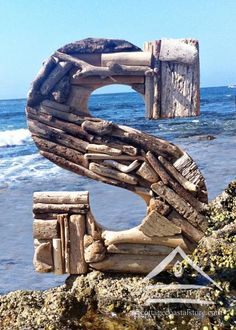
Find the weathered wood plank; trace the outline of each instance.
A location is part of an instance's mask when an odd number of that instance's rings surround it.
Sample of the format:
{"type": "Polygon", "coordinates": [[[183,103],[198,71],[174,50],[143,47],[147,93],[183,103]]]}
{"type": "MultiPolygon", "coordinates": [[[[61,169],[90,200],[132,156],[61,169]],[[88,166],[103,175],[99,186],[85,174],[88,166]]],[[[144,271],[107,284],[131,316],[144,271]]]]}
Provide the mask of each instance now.
{"type": "Polygon", "coordinates": [[[208,225],[205,217],[197,212],[196,210],[181,197],[177,194],[170,188],[165,185],[161,182],[157,182],[159,183],[155,183],[151,186],[154,192],[165,200],[172,206],[174,207],[176,211],[180,214],[194,226],[198,228],[203,231],[205,231],[206,230],[208,225]]]}
{"type": "Polygon", "coordinates": [[[188,191],[172,176],[167,173],[165,169],[160,162],[159,158],[159,156],[157,160],[154,155],[150,152],[149,151],[146,155],[147,159],[153,168],[157,173],[160,177],[162,181],[165,185],[168,185],[180,196],[194,208],[198,211],[202,211],[206,209],[206,204],[204,204],[198,200],[188,191]]]}
{"type": "Polygon", "coordinates": [[[191,192],[195,192],[197,191],[197,187],[191,182],[186,179],[168,160],[161,156],[157,158],[159,159],[159,160],[166,169],[185,189],[191,191],[191,192]]]}
{"type": "Polygon", "coordinates": [[[187,221],[178,213],[174,210],[168,215],[169,220],[179,227],[180,227],[183,233],[185,233],[190,240],[196,242],[196,243],[199,242],[204,235],[204,233],[203,232],[192,225],[187,221]]]}
{"type": "MultiPolygon", "coordinates": [[[[90,264],[90,267],[100,271],[119,272],[132,273],[143,274],[147,274],[157,266],[166,256],[157,256],[139,255],[117,254],[108,254],[106,258],[100,262],[90,264]]],[[[177,260],[175,258],[167,267],[171,268],[177,260]]]]}
{"type": "Polygon", "coordinates": [[[56,66],[51,72],[50,74],[41,86],[40,90],[43,96],[44,95],[48,95],[48,94],[58,82],[59,80],[65,76],[65,74],[74,66],[70,63],[66,62],[59,62],[56,66]]]}
{"type": "Polygon", "coordinates": [[[79,165],[87,169],[89,164],[88,161],[81,152],[78,151],[74,149],[72,149],[68,147],[62,146],[59,144],[55,143],[43,138],[39,138],[39,137],[33,135],[33,139],[37,147],[41,150],[46,152],[50,152],[57,156],[61,156],[65,158],[65,159],[79,165]]]}
{"type": "Polygon", "coordinates": [[[185,64],[181,64],[170,62],[162,62],[161,65],[161,117],[163,118],[186,117],[199,115],[200,111],[199,94],[199,69],[198,65],[191,66],[191,67],[185,64]]]}
{"type": "Polygon", "coordinates": [[[71,215],[69,220],[70,242],[70,273],[73,274],[83,274],[87,272],[87,265],[84,259],[84,249],[83,240],[85,233],[85,217],[82,215],[71,215]]]}

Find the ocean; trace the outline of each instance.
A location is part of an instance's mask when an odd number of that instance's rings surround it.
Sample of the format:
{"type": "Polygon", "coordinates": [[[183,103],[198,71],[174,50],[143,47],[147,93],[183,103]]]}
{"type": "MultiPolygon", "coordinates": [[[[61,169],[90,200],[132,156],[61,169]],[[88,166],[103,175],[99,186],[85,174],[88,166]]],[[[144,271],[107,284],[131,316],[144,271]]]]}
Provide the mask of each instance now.
{"type": "MultiPolygon", "coordinates": [[[[35,272],[32,264],[33,252],[32,225],[32,196],[34,191],[87,190],[90,194],[92,210],[96,218],[102,225],[115,230],[127,229],[139,224],[146,211],[144,203],[139,197],[130,192],[81,177],[58,167],[39,155],[28,130],[24,111],[26,99],[18,100],[0,100],[0,252],[0,294],[19,289],[45,289],[62,284],[66,277],[49,274],[39,274],[35,272]]],[[[144,100],[136,93],[125,93],[92,95],[89,106],[93,115],[101,118],[130,126],[166,139],[175,143],[187,151],[198,164],[206,179],[210,200],[217,196],[236,175],[236,89],[227,87],[201,88],[201,113],[200,117],[170,119],[166,120],[152,121],[144,120],[144,100]],[[216,138],[212,140],[203,140],[204,135],[212,135],[216,138]]]]}

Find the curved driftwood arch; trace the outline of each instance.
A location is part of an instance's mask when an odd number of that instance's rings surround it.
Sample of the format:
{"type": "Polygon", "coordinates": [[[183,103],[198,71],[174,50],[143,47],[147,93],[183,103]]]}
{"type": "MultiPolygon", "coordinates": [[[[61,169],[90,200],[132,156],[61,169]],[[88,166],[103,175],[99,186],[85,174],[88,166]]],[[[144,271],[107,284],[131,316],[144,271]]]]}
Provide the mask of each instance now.
{"type": "MultiPolygon", "coordinates": [[[[207,200],[207,193],[204,179],[196,164],[188,154],[170,142],[129,127],[102,120],[91,116],[87,107],[88,98],[92,91],[107,84],[122,82],[130,86],[145,96],[146,108],[154,110],[153,99],[154,81],[158,79],[158,73],[155,69],[156,63],[153,53],[148,51],[144,52],[126,41],[101,39],[87,39],[62,47],[47,60],[34,81],[28,98],[27,111],[29,128],[33,138],[42,155],[61,167],[96,180],[130,190],[143,198],[147,204],[147,215],[139,226],[125,231],[114,232],[106,230],[97,224],[90,210],[88,193],[34,193],[34,236],[36,240],[35,263],[37,271],[53,271],[57,273],[85,273],[89,267],[102,270],[147,273],[176,246],[180,246],[186,251],[190,251],[201,238],[207,227],[207,221],[204,216],[207,200]]],[[[174,59],[184,61],[187,66],[196,65],[195,53],[191,41],[191,49],[184,47],[181,51],[181,59],[178,51],[174,59]],[[190,54],[183,56],[183,49],[190,54]]]]}

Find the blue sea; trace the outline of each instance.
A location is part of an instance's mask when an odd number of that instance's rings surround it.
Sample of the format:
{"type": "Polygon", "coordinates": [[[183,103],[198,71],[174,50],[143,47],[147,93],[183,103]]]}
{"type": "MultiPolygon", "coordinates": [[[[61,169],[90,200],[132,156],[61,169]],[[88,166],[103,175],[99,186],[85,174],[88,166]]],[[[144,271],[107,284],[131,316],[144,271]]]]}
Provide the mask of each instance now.
{"type": "MultiPolygon", "coordinates": [[[[119,230],[129,228],[138,224],[145,214],[146,208],[143,201],[133,193],[78,176],[60,168],[40,156],[31,138],[28,130],[24,111],[26,99],[18,100],[0,100],[0,252],[0,294],[13,290],[24,289],[44,289],[62,284],[66,277],[47,274],[35,274],[32,263],[33,253],[32,224],[32,195],[34,191],[71,190],[89,190],[92,210],[97,220],[106,227],[119,230]]],[[[144,120],[144,100],[136,93],[103,94],[91,96],[89,108],[94,116],[130,126],[166,139],[173,142],[189,152],[197,163],[205,176],[210,199],[216,197],[236,175],[236,89],[225,87],[201,88],[201,115],[198,117],[152,121],[144,120]],[[202,140],[201,136],[210,135],[216,136],[214,140],[202,140]]]]}

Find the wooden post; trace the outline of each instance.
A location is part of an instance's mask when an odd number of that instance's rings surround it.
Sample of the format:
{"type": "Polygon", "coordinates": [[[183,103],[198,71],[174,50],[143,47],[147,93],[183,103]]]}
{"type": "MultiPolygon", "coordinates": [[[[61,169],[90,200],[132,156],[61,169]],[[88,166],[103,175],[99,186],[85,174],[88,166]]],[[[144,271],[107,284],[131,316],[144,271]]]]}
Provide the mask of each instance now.
{"type": "Polygon", "coordinates": [[[153,117],[153,113],[154,95],[154,77],[152,73],[151,72],[145,75],[145,100],[146,112],[146,116],[148,119],[152,119],[153,117]]]}
{"type": "Polygon", "coordinates": [[[161,117],[164,118],[183,117],[190,116],[198,116],[200,111],[199,94],[199,68],[198,47],[198,43],[196,40],[186,39],[175,40],[175,44],[179,46],[179,49],[186,49],[186,46],[191,47],[190,57],[186,51],[178,54],[174,53],[176,48],[170,47],[168,40],[161,40],[161,117]],[[167,49],[169,46],[169,52],[167,49]]]}
{"type": "Polygon", "coordinates": [[[152,55],[152,65],[154,70],[153,83],[153,99],[152,118],[150,119],[157,119],[161,117],[160,100],[161,93],[160,92],[160,66],[161,64],[159,60],[160,46],[160,40],[154,40],[156,41],[146,42],[144,44],[144,51],[148,51],[153,54],[152,55]]]}
{"type": "Polygon", "coordinates": [[[69,221],[67,217],[65,218],[64,219],[64,226],[65,244],[65,271],[66,273],[70,273],[70,246],[69,227],[69,221]]]}
{"type": "Polygon", "coordinates": [[[70,273],[73,274],[83,274],[87,272],[87,265],[84,258],[84,248],[83,241],[85,233],[85,216],[79,214],[75,214],[70,216],[69,222],[70,240],[70,273]]]}

